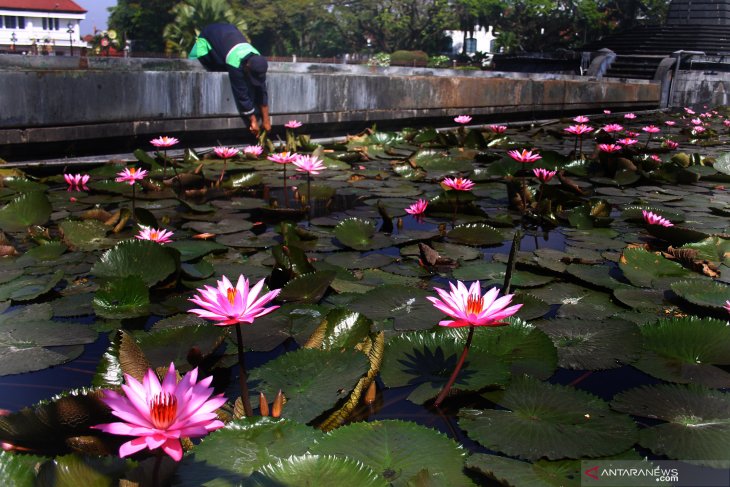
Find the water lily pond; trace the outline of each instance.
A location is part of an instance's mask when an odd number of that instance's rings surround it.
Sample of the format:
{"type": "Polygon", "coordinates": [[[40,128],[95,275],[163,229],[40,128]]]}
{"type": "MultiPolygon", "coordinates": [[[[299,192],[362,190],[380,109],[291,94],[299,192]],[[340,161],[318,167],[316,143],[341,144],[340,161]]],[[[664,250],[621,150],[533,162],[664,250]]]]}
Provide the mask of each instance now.
{"type": "Polygon", "coordinates": [[[54,175],[3,169],[0,254],[0,409],[0,472],[4,485],[211,485],[396,485],[581,485],[581,459],[680,460],[712,472],[730,468],[730,235],[730,196],[729,109],[719,108],[638,115],[606,114],[506,127],[470,125],[470,117],[459,117],[452,130],[404,129],[399,132],[368,131],[324,147],[310,141],[305,126],[287,125],[285,141],[261,139],[259,148],[192,150],[171,139],[136,150],[135,160],[72,168],[54,175]],[[432,303],[438,292],[477,281],[482,291],[469,290],[464,325],[490,305],[480,296],[495,286],[521,308],[514,315],[482,326],[438,326],[450,317],[432,303]],[[189,300],[210,291],[216,309],[240,305],[239,275],[255,284],[265,279],[266,304],[277,309],[248,313],[240,326],[190,311],[199,306],[189,300]],[[189,412],[217,393],[212,413],[182,434],[129,442],[135,436],[96,428],[141,413],[147,429],[172,431],[178,407],[189,412]],[[141,410],[120,416],[117,405],[129,399],[141,410]],[[437,399],[459,363],[452,388],[437,399]],[[242,343],[248,380],[240,380],[242,343]],[[179,460],[168,445],[185,451],[179,460]]]}

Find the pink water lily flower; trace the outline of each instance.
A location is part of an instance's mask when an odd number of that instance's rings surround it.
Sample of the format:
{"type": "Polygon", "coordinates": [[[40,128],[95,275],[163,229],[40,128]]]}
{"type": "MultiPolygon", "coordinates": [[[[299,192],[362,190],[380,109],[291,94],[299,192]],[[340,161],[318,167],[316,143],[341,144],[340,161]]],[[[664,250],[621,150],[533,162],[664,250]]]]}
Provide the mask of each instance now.
{"type": "Polygon", "coordinates": [[[614,153],[622,150],[623,148],[621,145],[617,144],[598,144],[598,149],[603,152],[610,153],[614,153]]]}
{"type": "Polygon", "coordinates": [[[198,368],[191,370],[177,383],[175,365],[171,363],[161,384],[153,369],[149,369],[143,379],[143,384],[125,373],[124,395],[111,390],[105,390],[102,401],[110,407],[113,415],[123,421],[97,425],[91,427],[111,434],[136,437],[120,446],[119,453],[120,457],[127,457],[146,448],[152,450],[160,448],[176,461],[180,461],[183,455],[180,438],[189,437],[200,437],[225,426],[218,418],[215,411],[227,401],[222,394],[211,397],[214,391],[210,385],[212,381],[212,375],[197,382],[198,368]]]}
{"type": "Polygon", "coordinates": [[[174,137],[162,136],[151,140],[150,143],[154,146],[160,148],[167,148],[175,145],[179,143],[179,140],[174,137]]]}
{"type": "Polygon", "coordinates": [[[534,168],[533,172],[537,179],[544,183],[549,182],[557,173],[557,171],[544,169],[545,168],[534,168]]]}
{"type": "Polygon", "coordinates": [[[239,154],[239,150],[235,148],[231,147],[218,146],[214,148],[215,154],[221,159],[226,160],[235,157],[239,154]]]}
{"type": "Polygon", "coordinates": [[[474,282],[468,289],[462,281],[457,281],[456,285],[449,283],[451,292],[438,288],[434,288],[440,298],[426,297],[435,307],[452,319],[440,321],[438,325],[448,327],[481,326],[501,326],[506,324],[502,320],[513,315],[521,308],[522,304],[507,307],[511,302],[514,294],[510,294],[497,298],[499,290],[493,287],[482,296],[479,281],[474,282]]]}
{"type": "Polygon", "coordinates": [[[727,119],[723,121],[723,125],[727,127],[730,127],[730,119],[727,119]]]}
{"type": "Polygon", "coordinates": [[[297,155],[293,163],[297,168],[296,170],[300,172],[305,172],[312,175],[317,175],[322,171],[326,169],[326,167],[323,163],[323,161],[316,156],[304,155],[297,155]]]}
{"type": "Polygon", "coordinates": [[[137,181],[143,180],[147,175],[149,171],[141,169],[139,171],[138,169],[133,167],[134,168],[126,168],[122,171],[117,174],[116,182],[126,182],[133,186],[137,181]]]}
{"type": "Polygon", "coordinates": [[[408,208],[405,208],[406,213],[416,216],[424,214],[426,210],[428,205],[428,201],[423,199],[419,199],[416,203],[411,204],[408,208]]]}
{"type": "Polygon", "coordinates": [[[90,178],[89,174],[76,174],[74,175],[70,174],[63,174],[64,178],[68,186],[67,191],[75,191],[88,190],[88,187],[86,185],[90,178]]]}
{"type": "Polygon", "coordinates": [[[642,127],[642,131],[646,132],[647,133],[657,133],[661,131],[662,130],[658,127],[654,125],[648,125],[650,126],[646,126],[642,127]]]}
{"type": "Polygon", "coordinates": [[[701,126],[695,126],[694,128],[693,126],[692,133],[695,134],[700,134],[705,132],[706,130],[706,128],[701,126]]]}
{"type": "Polygon", "coordinates": [[[573,125],[566,128],[563,130],[574,135],[581,135],[592,132],[594,128],[584,124],[576,124],[578,125],[573,125]]]}
{"type": "Polygon", "coordinates": [[[266,315],[278,308],[279,306],[264,307],[277,296],[281,290],[277,289],[266,293],[259,297],[265,283],[263,278],[255,286],[250,289],[249,280],[240,274],[235,288],[226,276],[222,276],[221,280],[217,282],[217,287],[205,285],[203,289],[196,290],[201,293],[188,300],[198,305],[203,309],[192,309],[188,311],[202,318],[214,321],[216,326],[228,326],[243,323],[252,323],[256,318],[266,315]]]}
{"type": "Polygon", "coordinates": [[[684,107],[684,111],[688,114],[690,115],[694,115],[696,112],[692,109],[688,107],[684,107]]]}
{"type": "Polygon", "coordinates": [[[638,137],[640,134],[638,132],[630,131],[626,131],[626,135],[633,138],[638,137]]]}
{"type": "Polygon", "coordinates": [[[519,162],[526,163],[531,163],[541,159],[543,157],[538,154],[525,149],[521,150],[512,150],[507,153],[511,158],[519,162]]]}
{"type": "Polygon", "coordinates": [[[647,224],[654,225],[658,225],[666,227],[672,227],[673,223],[667,219],[650,211],[642,210],[642,214],[644,219],[647,224]]]}
{"type": "Polygon", "coordinates": [[[472,117],[467,115],[462,115],[455,117],[454,120],[456,123],[463,124],[467,124],[471,122],[472,121],[472,117]]]}
{"type": "Polygon", "coordinates": [[[624,115],[624,119],[628,119],[631,120],[636,118],[637,117],[636,114],[632,113],[627,113],[624,115]]]}
{"type": "Polygon", "coordinates": [[[690,120],[691,124],[696,125],[703,125],[703,121],[699,118],[694,118],[690,120]]]}
{"type": "Polygon", "coordinates": [[[259,157],[263,152],[263,147],[259,145],[249,145],[245,147],[244,147],[243,151],[246,156],[257,157],[259,157]]]}
{"type": "Polygon", "coordinates": [[[284,128],[293,129],[298,128],[302,126],[302,122],[295,120],[289,120],[284,126],[286,127],[284,128]]]}
{"type": "Polygon", "coordinates": [[[616,141],[616,142],[624,146],[630,146],[638,143],[638,140],[630,138],[623,138],[616,141]]]}
{"type": "Polygon", "coordinates": [[[605,109],[604,108],[603,113],[607,115],[611,114],[611,110],[607,109],[605,109]]]}
{"type": "Polygon", "coordinates": [[[573,118],[573,121],[579,124],[584,124],[590,121],[589,117],[581,115],[580,115],[573,118]]]}
{"type": "Polygon", "coordinates": [[[730,300],[727,300],[724,306],[725,309],[729,312],[730,312],[730,300]]]}
{"type": "Polygon", "coordinates": [[[649,160],[650,159],[655,162],[661,163],[662,161],[662,160],[658,155],[654,154],[653,154],[649,156],[649,160]]]}
{"type": "Polygon", "coordinates": [[[495,133],[500,134],[505,132],[506,131],[508,127],[504,125],[489,125],[488,127],[491,132],[495,133]]]}
{"type": "Polygon", "coordinates": [[[475,183],[467,178],[456,177],[458,178],[446,178],[440,183],[444,188],[451,189],[459,191],[469,191],[474,187],[475,183]]]}
{"type": "Polygon", "coordinates": [[[603,125],[602,130],[607,133],[611,133],[620,132],[624,130],[623,126],[619,124],[614,123],[612,124],[603,125]]]}
{"type": "Polygon", "coordinates": [[[269,155],[267,159],[273,162],[280,164],[288,164],[292,163],[297,158],[297,154],[293,153],[286,151],[288,152],[282,152],[269,155]]]}
{"type": "Polygon", "coordinates": [[[666,139],[663,143],[664,146],[672,150],[676,149],[679,147],[679,143],[670,139],[666,139]]]}
{"type": "Polygon", "coordinates": [[[668,120],[663,123],[668,126],[672,126],[676,125],[676,122],[671,120],[668,120]]]}
{"type": "Polygon", "coordinates": [[[135,237],[136,239],[143,240],[150,240],[162,244],[164,244],[172,242],[171,237],[174,232],[163,229],[156,229],[149,227],[141,226],[139,233],[135,237]]]}

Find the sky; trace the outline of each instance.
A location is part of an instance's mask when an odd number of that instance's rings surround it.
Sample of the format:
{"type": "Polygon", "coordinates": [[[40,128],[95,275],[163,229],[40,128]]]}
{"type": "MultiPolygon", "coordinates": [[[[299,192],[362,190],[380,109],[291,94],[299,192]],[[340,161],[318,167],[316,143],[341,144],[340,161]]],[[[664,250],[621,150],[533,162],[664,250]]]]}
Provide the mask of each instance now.
{"type": "Polygon", "coordinates": [[[93,34],[94,26],[100,30],[104,30],[107,28],[108,8],[116,5],[117,1],[115,0],[73,0],[79,5],[88,11],[86,15],[86,20],[82,21],[81,26],[81,35],[93,34]]]}

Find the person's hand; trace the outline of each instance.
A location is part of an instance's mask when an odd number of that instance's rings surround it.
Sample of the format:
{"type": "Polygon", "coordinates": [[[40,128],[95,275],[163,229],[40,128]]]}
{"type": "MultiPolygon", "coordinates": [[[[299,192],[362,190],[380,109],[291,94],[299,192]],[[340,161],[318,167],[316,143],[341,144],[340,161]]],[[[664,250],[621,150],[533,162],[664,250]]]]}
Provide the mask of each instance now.
{"type": "Polygon", "coordinates": [[[249,129],[252,134],[257,137],[258,137],[260,129],[259,126],[257,118],[255,115],[251,115],[250,120],[249,129]]]}

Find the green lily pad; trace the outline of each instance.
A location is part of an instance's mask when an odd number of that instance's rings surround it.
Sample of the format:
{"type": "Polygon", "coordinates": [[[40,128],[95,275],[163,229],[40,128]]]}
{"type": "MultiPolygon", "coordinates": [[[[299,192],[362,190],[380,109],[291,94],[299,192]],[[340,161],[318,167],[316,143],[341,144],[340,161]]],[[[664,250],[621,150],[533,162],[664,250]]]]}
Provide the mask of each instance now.
{"type": "Polygon", "coordinates": [[[354,311],[358,311],[373,320],[382,328],[392,328],[399,331],[428,329],[437,325],[445,316],[425,298],[434,294],[420,289],[398,285],[384,285],[376,288],[354,299],[348,307],[354,311]]]}
{"type": "Polygon", "coordinates": [[[52,210],[51,204],[43,191],[32,191],[24,194],[17,197],[0,209],[0,230],[12,232],[19,231],[27,229],[30,225],[42,225],[46,223],[50,217],[52,210]]]}
{"type": "Polygon", "coordinates": [[[109,279],[134,275],[140,277],[149,287],[165,279],[177,270],[177,264],[174,254],[164,246],[150,240],[129,240],[121,242],[111,249],[102,254],[99,261],[92,266],[91,273],[98,277],[109,279]]]}
{"type": "Polygon", "coordinates": [[[165,246],[177,250],[180,254],[180,260],[183,262],[189,262],[200,258],[211,253],[219,253],[229,251],[227,246],[214,242],[205,240],[177,240],[165,246]]]}
{"type": "Polygon", "coordinates": [[[712,281],[700,281],[695,280],[691,281],[682,281],[673,283],[671,286],[672,291],[682,298],[696,305],[719,309],[724,308],[727,301],[730,301],[730,286],[712,281]]]}
{"type": "Polygon", "coordinates": [[[641,351],[641,335],[637,326],[630,322],[617,319],[603,320],[600,324],[581,320],[549,320],[541,323],[539,328],[551,338],[557,349],[559,360],[558,365],[563,368],[583,370],[601,370],[619,367],[625,363],[630,363],[638,357],[641,351]]]}
{"type": "Polygon", "coordinates": [[[637,368],[655,377],[671,382],[700,384],[708,387],[725,388],[730,387],[730,374],[719,366],[730,366],[730,329],[726,321],[708,318],[687,317],[676,319],[660,319],[653,324],[640,327],[644,343],[644,351],[640,359],[633,364],[637,368]]]}
{"type": "Polygon", "coordinates": [[[295,278],[288,282],[279,295],[278,299],[285,302],[296,301],[306,303],[315,303],[319,302],[326,292],[336,276],[336,272],[324,270],[304,274],[295,278]]]}
{"type": "Polygon", "coordinates": [[[256,470],[278,459],[284,459],[292,455],[300,455],[309,451],[311,445],[322,438],[323,434],[318,430],[287,419],[276,419],[265,417],[245,418],[229,422],[225,427],[210,434],[188,455],[180,462],[174,484],[179,487],[190,487],[204,485],[222,487],[239,485],[256,470]]]}
{"type": "Polygon", "coordinates": [[[545,315],[551,310],[551,305],[540,299],[530,294],[522,292],[516,292],[513,301],[523,305],[515,315],[518,318],[528,321],[543,317],[545,315]]]}
{"type": "Polygon", "coordinates": [[[325,262],[342,267],[346,269],[366,269],[379,268],[390,264],[394,261],[393,257],[385,254],[371,253],[362,257],[359,253],[353,252],[339,252],[326,256],[325,262]]]}
{"type": "Polygon", "coordinates": [[[390,485],[386,482],[372,469],[361,463],[346,457],[312,455],[306,454],[299,456],[292,456],[286,459],[280,459],[263,467],[243,483],[243,487],[267,487],[289,485],[315,485],[323,487],[338,487],[347,485],[369,487],[386,487],[390,485]]]}
{"type": "Polygon", "coordinates": [[[141,277],[134,275],[111,279],[104,282],[96,294],[93,301],[94,312],[101,317],[111,319],[122,319],[140,317],[148,314],[150,302],[149,295],[149,289],[141,277]]]}
{"type": "Polygon", "coordinates": [[[336,308],[329,311],[315,333],[312,336],[307,346],[308,348],[313,346],[312,340],[317,339],[317,342],[321,341],[321,345],[316,348],[329,349],[352,349],[369,337],[371,333],[372,321],[361,314],[342,308],[336,308]]]}
{"type": "Polygon", "coordinates": [[[2,451],[0,454],[0,478],[3,478],[8,487],[36,487],[36,481],[35,463],[38,459],[33,457],[2,451]]]}
{"type": "Polygon", "coordinates": [[[605,265],[572,264],[567,267],[566,272],[584,282],[609,290],[614,290],[626,285],[611,276],[611,268],[605,265]]]}
{"type": "Polygon", "coordinates": [[[670,243],[676,246],[680,246],[689,243],[698,242],[708,238],[708,234],[691,229],[677,226],[666,227],[661,225],[646,225],[647,231],[653,236],[670,243]]]}
{"type": "MultiPolygon", "coordinates": [[[[419,385],[408,397],[409,401],[421,404],[436,396],[447,382],[463,350],[466,339],[440,330],[435,332],[415,332],[399,335],[388,340],[380,373],[381,378],[387,387],[400,387],[410,385],[419,385]]],[[[505,385],[509,379],[509,369],[507,363],[485,351],[471,348],[468,357],[453,386],[454,391],[477,391],[488,386],[505,385]]],[[[488,333],[493,330],[479,329],[475,333],[488,333]]]]}
{"type": "Polygon", "coordinates": [[[619,265],[625,276],[633,285],[640,287],[657,287],[661,284],[668,281],[671,282],[693,277],[693,273],[679,264],[668,260],[660,255],[637,248],[632,248],[623,250],[619,265]]]}
{"type": "Polygon", "coordinates": [[[610,295],[570,283],[554,283],[549,286],[537,289],[531,289],[530,293],[548,303],[555,305],[560,305],[556,314],[559,318],[571,318],[591,321],[603,319],[623,310],[611,302],[610,295]]]}
{"type": "Polygon", "coordinates": [[[552,461],[540,461],[532,463],[500,456],[477,453],[468,458],[466,464],[467,468],[479,471],[483,474],[504,484],[520,487],[580,487],[580,464],[572,460],[552,461]]]}
{"type": "Polygon", "coordinates": [[[636,388],[617,394],[611,404],[612,408],[635,416],[661,420],[666,422],[643,429],[639,432],[639,444],[659,455],[712,467],[726,469],[730,468],[730,394],[712,390],[698,386],[685,386],[669,384],[661,384],[636,388]]]}
{"type": "Polygon", "coordinates": [[[604,401],[586,392],[567,386],[549,384],[528,377],[516,379],[505,391],[485,393],[486,398],[504,408],[487,410],[467,409],[460,412],[459,425],[474,439],[487,448],[513,456],[534,460],[545,458],[553,460],[568,458],[592,458],[620,453],[628,449],[635,443],[637,436],[636,426],[629,416],[612,412],[604,401]]]}
{"type": "Polygon", "coordinates": [[[56,259],[66,252],[67,246],[60,242],[50,242],[38,246],[26,251],[25,256],[34,258],[39,261],[48,261],[56,259]]]}
{"type": "Polygon", "coordinates": [[[225,339],[229,331],[227,327],[216,326],[208,323],[198,325],[182,326],[159,329],[149,332],[135,332],[133,336],[144,356],[154,368],[167,366],[172,361],[175,365],[177,370],[184,372],[192,368],[188,360],[191,350],[195,349],[204,357],[208,356],[218,349],[225,339]]]}
{"type": "Polygon", "coordinates": [[[334,234],[339,242],[348,247],[357,250],[369,250],[386,246],[387,244],[383,245],[382,240],[385,236],[379,235],[376,243],[374,240],[376,229],[375,223],[358,218],[348,218],[339,223],[334,230],[334,234]]]}
{"type": "Polygon", "coordinates": [[[369,367],[367,356],[356,351],[301,349],[281,356],[251,371],[249,378],[252,390],[271,394],[275,391],[282,390],[287,400],[284,413],[286,417],[305,423],[312,421],[326,411],[333,408],[339,400],[347,397],[361,376],[367,372],[369,367]]]}
{"type": "Polygon", "coordinates": [[[110,229],[101,222],[97,220],[85,220],[81,221],[73,220],[66,220],[59,223],[59,228],[63,235],[63,240],[69,247],[83,251],[90,251],[113,247],[114,241],[106,237],[110,229]]]}
{"type": "Polygon", "coordinates": [[[395,487],[413,485],[408,482],[425,468],[429,471],[424,485],[430,485],[429,478],[438,485],[461,486],[474,485],[463,473],[463,466],[466,452],[460,445],[443,434],[415,423],[395,420],[381,421],[353,423],[330,432],[321,440],[313,445],[312,452],[321,455],[327,454],[350,458],[361,462],[380,474],[382,480],[395,487]]]}
{"type": "Polygon", "coordinates": [[[203,259],[196,262],[181,262],[181,270],[187,278],[199,280],[202,279],[207,279],[215,274],[215,267],[208,261],[203,259]]]}
{"type": "MultiPolygon", "coordinates": [[[[506,271],[506,264],[480,261],[455,269],[452,274],[455,279],[466,281],[480,280],[484,286],[498,285],[500,288],[504,282],[506,271]]],[[[511,285],[520,288],[524,287],[526,288],[542,286],[551,282],[556,278],[554,276],[540,275],[527,271],[517,270],[512,274],[511,285]]]]}
{"type": "Polygon", "coordinates": [[[60,456],[47,461],[40,466],[36,483],[36,487],[72,487],[82,485],[92,487],[110,487],[119,484],[120,479],[132,470],[133,463],[128,460],[111,457],[94,458],[77,454],[60,456]]]}
{"type": "Polygon", "coordinates": [[[664,299],[665,291],[661,289],[652,289],[644,288],[626,287],[614,290],[613,295],[618,301],[631,308],[638,310],[644,310],[648,312],[657,312],[669,307],[668,302],[664,299]]]}
{"type": "Polygon", "coordinates": [[[447,234],[448,238],[456,242],[468,245],[479,246],[492,246],[501,245],[506,237],[497,229],[488,225],[480,223],[470,224],[460,225],[451,230],[447,234]]]}
{"type": "Polygon", "coordinates": [[[726,265],[730,265],[730,239],[720,238],[722,237],[713,236],[701,241],[683,245],[680,249],[693,250],[697,251],[696,259],[707,260],[716,263],[723,263],[726,265]]]}
{"type": "Polygon", "coordinates": [[[212,233],[218,235],[222,235],[250,230],[254,225],[251,221],[238,218],[231,218],[223,218],[222,220],[209,222],[205,221],[195,221],[189,222],[183,225],[183,228],[194,230],[195,232],[202,233],[212,233]]]}
{"type": "Polygon", "coordinates": [[[246,188],[259,185],[263,182],[263,174],[256,172],[252,173],[242,173],[231,176],[230,180],[230,184],[235,188],[246,188]]]}
{"type": "Polygon", "coordinates": [[[282,306],[274,312],[258,318],[251,325],[245,325],[244,332],[244,344],[246,348],[256,351],[270,351],[291,337],[300,345],[304,345],[326,316],[325,309],[320,306],[297,303],[289,303],[282,306]]]}

